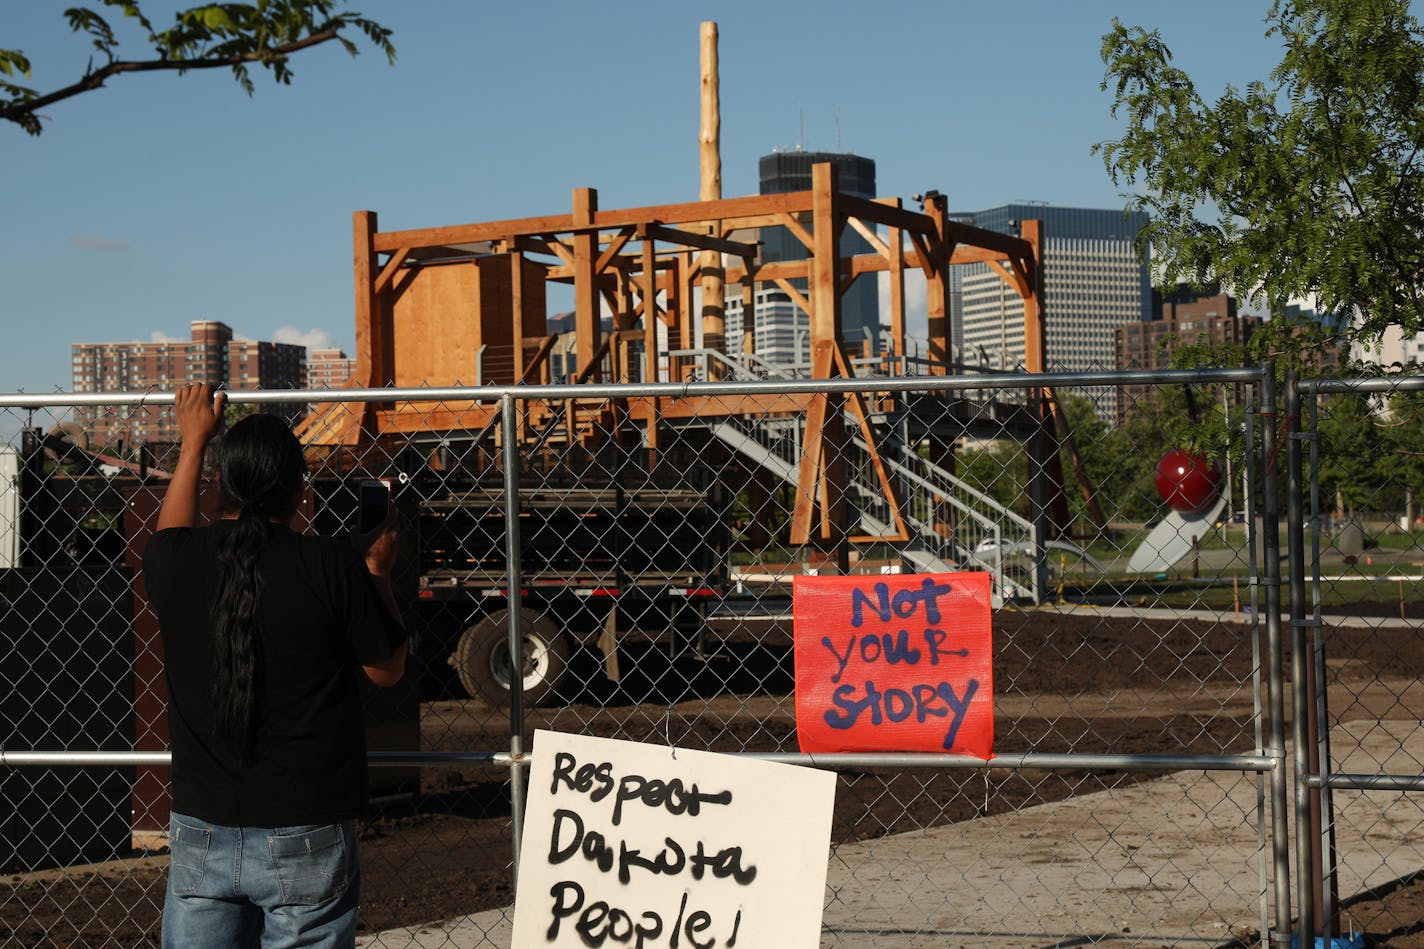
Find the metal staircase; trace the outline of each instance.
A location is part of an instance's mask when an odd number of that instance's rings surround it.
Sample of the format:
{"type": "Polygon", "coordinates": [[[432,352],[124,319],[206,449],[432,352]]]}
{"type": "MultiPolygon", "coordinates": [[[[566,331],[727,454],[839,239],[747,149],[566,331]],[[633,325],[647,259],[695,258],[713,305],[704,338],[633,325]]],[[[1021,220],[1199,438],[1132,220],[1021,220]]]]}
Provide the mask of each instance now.
{"type": "MultiPolygon", "coordinates": [[[[900,498],[900,510],[911,539],[891,544],[907,567],[919,573],[982,569],[992,575],[995,606],[1009,600],[1040,600],[1033,563],[1035,552],[1033,525],[1029,521],[927,459],[895,437],[889,418],[872,416],[872,423],[879,434],[878,455],[900,498]]],[[[798,482],[802,428],[800,419],[730,417],[711,422],[709,428],[718,440],[787,483],[798,482]]],[[[872,535],[891,535],[895,519],[871,465],[871,451],[862,437],[852,437],[846,459],[849,476],[849,500],[856,511],[862,532],[872,535]]],[[[740,371],[739,363],[718,353],[708,357],[729,368],[740,371]]],[[[749,377],[766,378],[769,364],[761,363],[749,377]]],[[[848,431],[859,431],[853,418],[847,416],[848,431]]]]}

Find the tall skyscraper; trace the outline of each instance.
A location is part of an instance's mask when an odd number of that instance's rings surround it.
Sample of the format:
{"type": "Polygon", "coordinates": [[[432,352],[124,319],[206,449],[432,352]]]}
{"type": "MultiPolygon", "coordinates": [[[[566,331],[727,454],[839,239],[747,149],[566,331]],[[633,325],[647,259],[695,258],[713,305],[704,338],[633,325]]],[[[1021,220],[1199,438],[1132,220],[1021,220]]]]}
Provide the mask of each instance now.
{"type": "MultiPolygon", "coordinates": [[[[1042,250],[1046,368],[1050,371],[1108,371],[1114,368],[1114,329],[1125,324],[1149,320],[1152,315],[1152,292],[1148,263],[1137,254],[1135,240],[1148,219],[1142,211],[1056,207],[1044,204],[1010,204],[972,213],[971,224],[1006,234],[1018,234],[1022,220],[1036,219],[1042,221],[1044,246],[1042,250]]],[[[961,326],[963,363],[1013,371],[1020,367],[1025,357],[1022,299],[982,263],[964,266],[961,326]]],[[[1114,391],[1093,391],[1101,417],[1112,419],[1116,415],[1114,391]]]]}
{"type": "MultiPolygon", "coordinates": [[[[812,165],[829,162],[837,167],[841,192],[870,199],[876,196],[874,160],[848,153],[811,152],[798,149],[774,152],[759,159],[760,193],[766,195],[809,190],[812,186],[812,165]]],[[[809,361],[809,318],[786,293],[774,286],[759,286],[755,297],[754,354],[780,364],[803,364],[809,361]]],[[[857,355],[868,338],[874,351],[879,351],[879,287],[873,276],[859,278],[842,297],[842,341],[851,356],[857,355]]],[[[808,250],[788,229],[779,226],[761,229],[761,262],[807,259],[808,250]]],[[[728,349],[739,351],[743,327],[741,288],[728,287],[726,305],[726,336],[728,349]]],[[[847,227],[840,237],[841,256],[870,253],[873,249],[855,229],[847,227]]],[[[804,294],[807,282],[798,279],[792,283],[804,294]]]]}
{"type": "MultiPolygon", "coordinates": [[[[225,384],[234,389],[302,388],[305,383],[305,346],[234,338],[233,329],[220,321],[195,321],[190,324],[190,340],[72,344],[73,392],[114,392],[171,391],[187,383],[225,384]]],[[[95,444],[108,445],[120,441],[176,441],[178,430],[171,405],[126,407],[114,412],[98,407],[78,409],[77,419],[95,444]]],[[[294,419],[305,407],[299,403],[265,405],[263,410],[294,419]]]]}

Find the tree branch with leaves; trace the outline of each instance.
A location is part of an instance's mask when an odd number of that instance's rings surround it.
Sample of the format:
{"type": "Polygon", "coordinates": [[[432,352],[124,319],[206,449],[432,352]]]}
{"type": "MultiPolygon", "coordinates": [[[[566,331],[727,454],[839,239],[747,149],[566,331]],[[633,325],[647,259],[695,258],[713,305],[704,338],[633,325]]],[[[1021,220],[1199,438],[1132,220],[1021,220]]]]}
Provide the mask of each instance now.
{"type": "Polygon", "coordinates": [[[1275,0],[1267,14],[1267,35],[1281,40],[1282,60],[1266,79],[1249,84],[1244,92],[1228,86],[1212,105],[1203,100],[1187,73],[1171,64],[1172,55],[1159,33],[1114,22],[1101,47],[1106,73],[1101,88],[1114,93],[1113,115],[1127,120],[1123,137],[1095,145],[1116,185],[1131,187],[1130,202],[1151,217],[1139,240],[1150,246],[1164,286],[1184,280],[1199,287],[1219,283],[1244,296],[1263,296],[1276,313],[1290,300],[1313,297],[1325,312],[1358,312],[1357,334],[1374,339],[1392,325],[1411,335],[1424,327],[1424,303],[1419,284],[1424,263],[1424,35],[1406,0],[1275,0]]]}
{"type": "Polygon", "coordinates": [[[250,95],[255,91],[249,68],[254,65],[270,71],[276,83],[290,84],[293,74],[289,61],[295,53],[334,41],[354,57],[360,50],[351,33],[360,34],[394,63],[395,53],[390,30],[358,13],[343,10],[344,0],[260,0],[256,3],[210,3],[175,12],[173,25],[160,31],[142,11],[138,0],[100,0],[100,7],[70,7],[63,14],[72,32],[88,35],[99,62],[91,58],[82,75],[75,82],[44,94],[15,80],[31,76],[31,62],[20,49],[0,49],[0,119],[17,123],[33,136],[43,132],[41,108],[102,87],[109,79],[126,73],[229,68],[240,86],[250,95]],[[114,26],[99,10],[117,11],[144,32],[155,57],[132,60],[122,58],[114,26]]]}

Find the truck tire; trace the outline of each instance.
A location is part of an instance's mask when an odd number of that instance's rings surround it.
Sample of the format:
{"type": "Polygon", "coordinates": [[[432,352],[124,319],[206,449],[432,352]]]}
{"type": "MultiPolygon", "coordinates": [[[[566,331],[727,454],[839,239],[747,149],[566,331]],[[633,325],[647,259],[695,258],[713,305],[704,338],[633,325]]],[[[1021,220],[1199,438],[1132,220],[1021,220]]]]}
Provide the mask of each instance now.
{"type": "MultiPolygon", "coordinates": [[[[491,613],[463,632],[458,643],[453,663],[463,687],[472,698],[482,699],[496,708],[508,707],[512,673],[508,643],[508,610],[502,609],[491,613]]],[[[545,615],[529,608],[521,611],[523,682],[523,696],[526,707],[539,707],[553,704],[569,678],[571,650],[567,636],[545,615]]]]}

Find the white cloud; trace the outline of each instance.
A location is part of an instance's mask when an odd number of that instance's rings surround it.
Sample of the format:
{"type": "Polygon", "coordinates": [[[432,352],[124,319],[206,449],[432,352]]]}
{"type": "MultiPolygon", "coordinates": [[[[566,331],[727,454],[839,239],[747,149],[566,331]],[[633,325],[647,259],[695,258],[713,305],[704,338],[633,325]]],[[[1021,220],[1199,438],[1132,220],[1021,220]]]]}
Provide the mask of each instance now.
{"type": "Polygon", "coordinates": [[[73,248],[84,250],[91,250],[105,252],[125,252],[131,249],[131,244],[127,241],[94,235],[77,235],[70,238],[70,243],[73,248]]]}
{"type": "MultiPolygon", "coordinates": [[[[922,340],[927,336],[927,284],[923,272],[918,269],[907,269],[904,274],[904,301],[905,333],[907,337],[922,340]]],[[[878,274],[879,286],[879,318],[882,325],[889,324],[890,318],[889,273],[883,272],[878,274]]]]}
{"type": "Polygon", "coordinates": [[[314,328],[303,330],[291,325],[285,325],[275,331],[272,338],[273,342],[292,344],[304,346],[309,350],[320,349],[336,348],[335,340],[331,333],[324,330],[314,328]]]}
{"type": "Polygon", "coordinates": [[[156,331],[150,332],[149,341],[156,343],[171,343],[188,342],[189,338],[185,338],[172,336],[162,331],[156,331]]]}

